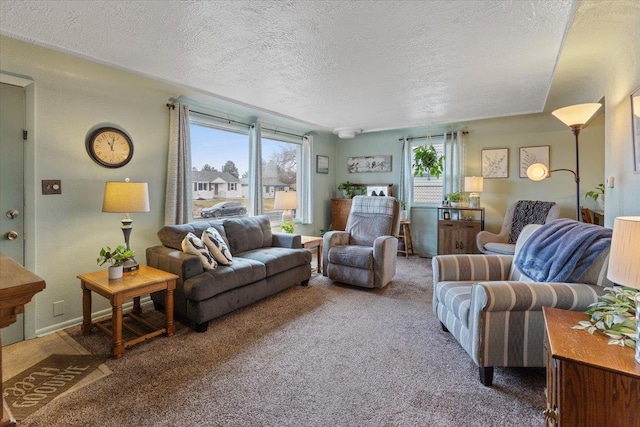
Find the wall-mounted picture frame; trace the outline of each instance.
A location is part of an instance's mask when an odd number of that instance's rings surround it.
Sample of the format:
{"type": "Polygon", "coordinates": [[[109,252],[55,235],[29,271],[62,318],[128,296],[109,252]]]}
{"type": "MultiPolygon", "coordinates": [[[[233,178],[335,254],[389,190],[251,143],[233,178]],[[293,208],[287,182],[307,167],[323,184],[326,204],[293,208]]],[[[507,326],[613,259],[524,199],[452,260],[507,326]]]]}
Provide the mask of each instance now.
{"type": "Polygon", "coordinates": [[[527,171],[528,167],[535,163],[542,163],[549,169],[549,158],[550,146],[545,146],[519,147],[519,174],[520,178],[527,178],[527,171]]]}
{"type": "Polygon", "coordinates": [[[347,160],[348,173],[387,172],[392,172],[392,155],[374,155],[372,156],[349,157],[347,160]]]}
{"type": "Polygon", "coordinates": [[[640,174],[640,86],[631,95],[632,119],[632,139],[633,147],[634,169],[635,174],[640,174]]]}
{"type": "Polygon", "coordinates": [[[329,172],[329,156],[317,155],[316,158],[316,173],[324,174],[328,174],[329,172]]]}
{"type": "Polygon", "coordinates": [[[487,179],[500,178],[508,178],[509,175],[508,148],[498,148],[496,149],[483,149],[481,153],[482,177],[487,179]]]}

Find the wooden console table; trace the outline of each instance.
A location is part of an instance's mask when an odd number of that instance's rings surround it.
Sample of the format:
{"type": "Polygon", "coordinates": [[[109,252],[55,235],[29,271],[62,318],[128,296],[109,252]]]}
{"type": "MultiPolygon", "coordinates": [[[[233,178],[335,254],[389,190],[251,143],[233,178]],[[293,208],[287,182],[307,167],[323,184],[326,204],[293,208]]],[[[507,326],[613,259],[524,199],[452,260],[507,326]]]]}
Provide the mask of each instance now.
{"type": "Polygon", "coordinates": [[[591,335],[587,331],[572,329],[581,320],[587,320],[585,313],[543,307],[547,337],[545,346],[547,355],[547,408],[544,412],[545,426],[566,427],[570,426],[581,427],[623,427],[640,426],[640,408],[638,404],[640,396],[640,364],[636,363],[633,349],[608,344],[608,338],[602,335],[591,335]]]}
{"type": "MultiPolygon", "coordinates": [[[[43,279],[26,269],[21,265],[9,257],[0,252],[0,328],[6,327],[16,321],[16,316],[24,311],[24,305],[30,301],[35,294],[43,290],[46,285],[43,279]]],[[[0,426],[15,426],[16,422],[9,408],[3,398],[3,413],[0,422],[0,426]]],[[[2,382],[2,353],[0,348],[0,395],[3,395],[2,382]]],[[[0,336],[0,347],[2,345],[0,336]]]]}

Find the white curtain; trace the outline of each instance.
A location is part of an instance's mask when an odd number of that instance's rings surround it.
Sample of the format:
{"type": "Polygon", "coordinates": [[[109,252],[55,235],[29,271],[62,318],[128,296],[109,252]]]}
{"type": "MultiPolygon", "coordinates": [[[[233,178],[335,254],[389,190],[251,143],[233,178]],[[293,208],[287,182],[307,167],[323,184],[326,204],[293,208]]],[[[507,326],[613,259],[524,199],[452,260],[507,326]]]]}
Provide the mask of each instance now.
{"type": "Polygon", "coordinates": [[[465,151],[464,142],[464,134],[461,130],[457,132],[445,133],[444,138],[444,153],[445,157],[444,182],[445,187],[443,192],[446,194],[463,190],[464,174],[464,155],[465,151]]]}
{"type": "Polygon", "coordinates": [[[298,186],[299,204],[304,207],[300,219],[303,224],[311,224],[313,221],[313,215],[312,184],[311,179],[312,161],[313,135],[304,135],[302,139],[301,172],[298,174],[300,181],[298,186]]]}
{"type": "Polygon", "coordinates": [[[183,224],[192,220],[192,183],[189,120],[189,108],[187,104],[176,103],[170,111],[169,148],[167,170],[167,179],[165,201],[165,225],[183,224]]]}
{"type": "Polygon", "coordinates": [[[412,199],[412,190],[413,170],[412,168],[413,152],[410,140],[405,137],[403,141],[401,164],[400,173],[400,178],[398,199],[405,202],[404,210],[410,211],[412,199]]]}
{"type": "Polygon", "coordinates": [[[258,121],[250,125],[249,134],[250,145],[249,166],[249,211],[250,215],[258,215],[262,212],[263,204],[263,196],[262,176],[261,169],[262,165],[261,142],[261,125],[258,121]]]}

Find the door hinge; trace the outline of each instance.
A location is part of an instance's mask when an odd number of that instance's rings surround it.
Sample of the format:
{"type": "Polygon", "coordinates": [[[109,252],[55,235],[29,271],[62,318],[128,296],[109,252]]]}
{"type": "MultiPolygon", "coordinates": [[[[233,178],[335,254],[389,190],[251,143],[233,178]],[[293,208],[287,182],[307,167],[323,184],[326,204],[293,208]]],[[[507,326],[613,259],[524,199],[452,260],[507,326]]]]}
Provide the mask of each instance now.
{"type": "Polygon", "coordinates": [[[28,138],[28,132],[27,130],[23,130],[22,135],[24,141],[25,139],[25,142],[28,138]]]}

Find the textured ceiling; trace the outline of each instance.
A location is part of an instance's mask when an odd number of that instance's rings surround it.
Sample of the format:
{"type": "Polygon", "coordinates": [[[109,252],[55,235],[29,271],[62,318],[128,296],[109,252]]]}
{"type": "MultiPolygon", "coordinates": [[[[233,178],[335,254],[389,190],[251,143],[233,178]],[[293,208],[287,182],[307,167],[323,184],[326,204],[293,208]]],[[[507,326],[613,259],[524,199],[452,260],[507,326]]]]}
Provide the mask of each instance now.
{"type": "Polygon", "coordinates": [[[563,41],[573,15],[575,1],[153,1],[3,1],[0,5],[0,34],[13,37],[94,60],[182,86],[306,123],[317,129],[353,128],[368,131],[440,124],[543,111],[563,41]]]}

